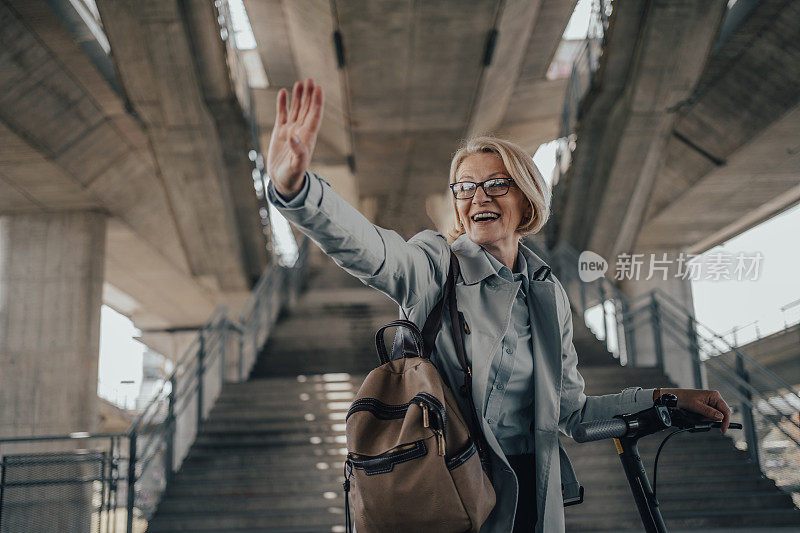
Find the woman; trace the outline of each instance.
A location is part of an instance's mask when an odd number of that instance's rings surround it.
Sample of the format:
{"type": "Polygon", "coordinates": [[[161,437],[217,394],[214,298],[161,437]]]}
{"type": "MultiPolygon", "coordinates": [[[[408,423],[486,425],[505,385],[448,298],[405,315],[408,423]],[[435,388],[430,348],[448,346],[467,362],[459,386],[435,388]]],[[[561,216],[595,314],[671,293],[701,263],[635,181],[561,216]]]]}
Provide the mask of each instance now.
{"type": "MultiPolygon", "coordinates": [[[[333,191],[325,180],[306,170],[315,146],[323,111],[323,90],[310,79],[294,85],[291,106],[287,108],[288,95],[282,88],[277,97],[277,114],[268,152],[269,201],[348,272],[395,300],[409,319],[421,327],[440,295],[448,272],[451,248],[457,255],[462,272],[456,288],[459,309],[466,319],[465,347],[473,369],[473,399],[492,454],[493,481],[498,503],[480,531],[504,533],[511,531],[563,532],[564,520],[561,487],[563,457],[558,440],[558,430],[570,435],[578,423],[651,408],[657,389],[630,388],[609,396],[586,396],[572,340],[572,319],[566,292],[544,262],[518,241],[521,236],[541,230],[549,214],[550,191],[529,156],[511,143],[487,137],[473,139],[457,152],[451,164],[450,181],[458,223],[451,243],[441,234],[427,229],[406,241],[395,232],[375,226],[333,191]]],[[[660,389],[678,395],[679,406],[721,421],[723,433],[729,425],[730,410],[716,391],[681,389],[660,389]]],[[[460,383],[460,373],[447,312],[443,313],[443,329],[437,338],[431,359],[449,383],[460,383]]],[[[457,394],[462,412],[469,408],[457,394]]],[[[571,470],[567,459],[563,469],[571,470]]]]}

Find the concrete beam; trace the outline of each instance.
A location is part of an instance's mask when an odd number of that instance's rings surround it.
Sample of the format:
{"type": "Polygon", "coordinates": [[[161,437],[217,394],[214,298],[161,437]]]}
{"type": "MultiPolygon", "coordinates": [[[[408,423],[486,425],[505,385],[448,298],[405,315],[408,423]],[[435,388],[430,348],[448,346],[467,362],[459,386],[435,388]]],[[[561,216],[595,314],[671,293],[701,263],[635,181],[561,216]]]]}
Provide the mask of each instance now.
{"type": "Polygon", "coordinates": [[[620,3],[615,6],[595,90],[585,100],[586,112],[578,133],[579,141],[568,180],[567,204],[562,218],[561,238],[581,249],[589,248],[608,258],[633,248],[637,232],[642,223],[675,117],[671,110],[690,95],[701,74],[714,41],[714,33],[707,30],[718,27],[725,9],[724,2],[695,1],[679,3],[620,3]]]}
{"type": "MultiPolygon", "coordinates": [[[[236,211],[227,178],[222,147],[215,121],[207,106],[202,84],[194,63],[194,51],[181,5],[177,2],[134,2],[127,0],[102,0],[98,6],[113,52],[120,79],[135,110],[146,124],[153,149],[186,251],[192,273],[199,276],[213,276],[220,291],[246,290],[252,280],[243,259],[245,255],[236,222],[236,211]]],[[[209,78],[205,85],[213,97],[218,84],[209,78]]],[[[245,144],[242,148],[242,158],[249,149],[245,144]]],[[[214,62],[207,59],[203,64],[207,67],[214,62]]],[[[204,72],[215,72],[213,68],[203,68],[204,72]]]]}
{"type": "Polygon", "coordinates": [[[534,155],[540,145],[558,138],[560,131],[562,112],[568,79],[558,79],[556,80],[542,80],[535,83],[526,84],[527,88],[523,91],[516,91],[509,104],[505,118],[499,128],[498,133],[501,137],[510,139],[534,155]]]}
{"type": "Polygon", "coordinates": [[[130,301],[118,306],[119,299],[104,302],[130,318],[140,329],[180,327],[205,323],[220,300],[220,293],[215,290],[213,279],[189,276],[152,249],[147,241],[131,231],[128,227],[115,219],[110,219],[108,226],[105,265],[106,281],[134,301],[136,305],[131,305],[130,301]]]}
{"type": "Polygon", "coordinates": [[[90,208],[102,209],[121,220],[179,268],[188,270],[182,243],[175,227],[173,215],[149,149],[140,147],[143,135],[135,121],[122,110],[121,100],[114,104],[114,94],[47,7],[33,1],[0,5],[0,72],[0,166],[0,182],[10,195],[3,195],[0,209],[6,213],[35,210],[70,210],[90,208]],[[60,46],[58,55],[44,42],[60,46]]]}
{"type": "Polygon", "coordinates": [[[546,75],[560,45],[563,33],[574,10],[577,0],[541,0],[531,35],[523,55],[523,61],[504,115],[498,129],[498,134],[515,142],[533,154],[542,143],[548,142],[558,137],[567,79],[547,80],[546,75]]]}
{"type": "Polygon", "coordinates": [[[542,2],[541,0],[511,0],[501,4],[502,11],[497,18],[496,25],[497,37],[492,49],[493,60],[483,71],[468,127],[467,136],[494,132],[502,121],[513,95],[517,79],[521,72],[525,58],[526,46],[531,36],[542,2]]]}
{"type": "Polygon", "coordinates": [[[800,137],[797,115],[800,102],[800,65],[796,59],[800,54],[800,7],[795,3],[766,1],[758,3],[748,17],[711,59],[691,97],[679,105],[673,134],[666,145],[664,158],[646,215],[647,221],[636,246],[644,247],[665,244],[701,250],[727,239],[796,202],[799,194],[791,189],[800,184],[796,169],[800,168],[795,157],[800,137]]]}
{"type": "Polygon", "coordinates": [[[193,0],[184,3],[184,11],[191,41],[193,56],[206,105],[215,123],[221,145],[222,163],[225,175],[223,186],[227,186],[234,212],[234,223],[241,246],[242,260],[251,284],[255,283],[269,261],[258,205],[251,178],[252,165],[247,156],[249,150],[257,148],[258,140],[252,137],[234,89],[226,56],[228,50],[219,35],[219,26],[216,19],[217,13],[213,4],[204,0],[193,0]]]}
{"type": "Polygon", "coordinates": [[[782,211],[800,202],[800,152],[797,148],[800,141],[800,104],[732,155],[724,166],[716,167],[688,187],[678,187],[672,201],[644,224],[639,233],[636,247],[638,251],[668,247],[687,249],[695,253],[701,253],[739,234],[782,211]]]}
{"type": "Polygon", "coordinates": [[[253,30],[257,45],[258,51],[265,69],[270,87],[290,87],[298,79],[298,70],[295,64],[295,58],[284,3],[280,0],[245,0],[244,5],[253,30]]]}
{"type": "Polygon", "coordinates": [[[565,177],[560,181],[559,186],[563,188],[564,205],[558,217],[557,241],[565,241],[577,249],[585,249],[587,245],[599,205],[597,201],[606,186],[606,179],[619,139],[618,135],[605,134],[621,127],[621,118],[615,107],[622,94],[633,65],[639,31],[645,16],[646,2],[635,2],[617,6],[613,14],[600,67],[596,75],[597,82],[585,97],[582,106],[582,117],[577,131],[581,140],[573,153],[572,162],[565,177]]]}
{"type": "Polygon", "coordinates": [[[651,4],[640,39],[637,62],[633,73],[634,81],[630,84],[623,104],[629,119],[620,133],[621,138],[595,223],[597,228],[589,240],[589,248],[613,257],[620,252],[632,249],[639,229],[644,220],[646,210],[663,157],[663,151],[671,132],[675,117],[669,110],[690,94],[702,72],[715,39],[715,33],[707,30],[719,26],[726,5],[721,1],[698,1],[682,4],[651,4]]]}

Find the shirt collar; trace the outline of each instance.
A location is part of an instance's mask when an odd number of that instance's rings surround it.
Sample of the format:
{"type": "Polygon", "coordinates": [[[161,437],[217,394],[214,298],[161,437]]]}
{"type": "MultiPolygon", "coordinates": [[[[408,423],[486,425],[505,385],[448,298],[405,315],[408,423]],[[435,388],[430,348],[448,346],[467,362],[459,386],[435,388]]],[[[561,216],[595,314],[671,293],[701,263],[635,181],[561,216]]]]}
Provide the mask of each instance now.
{"type": "MultiPolygon", "coordinates": [[[[478,283],[490,275],[498,273],[493,267],[482,247],[470,240],[466,234],[461,234],[451,245],[451,250],[458,255],[461,269],[461,276],[465,284],[470,285],[478,283]]],[[[552,280],[549,276],[550,267],[536,254],[522,242],[519,242],[519,253],[523,255],[527,265],[527,279],[542,280],[552,284],[552,280]],[[541,277],[545,268],[548,275],[541,277]]]]}
{"type": "Polygon", "coordinates": [[[513,272],[504,265],[487,251],[484,248],[483,251],[494,270],[494,273],[508,281],[513,281],[522,280],[522,289],[526,294],[528,290],[528,273],[527,263],[524,256],[521,251],[518,251],[515,267],[520,272],[513,272]]]}

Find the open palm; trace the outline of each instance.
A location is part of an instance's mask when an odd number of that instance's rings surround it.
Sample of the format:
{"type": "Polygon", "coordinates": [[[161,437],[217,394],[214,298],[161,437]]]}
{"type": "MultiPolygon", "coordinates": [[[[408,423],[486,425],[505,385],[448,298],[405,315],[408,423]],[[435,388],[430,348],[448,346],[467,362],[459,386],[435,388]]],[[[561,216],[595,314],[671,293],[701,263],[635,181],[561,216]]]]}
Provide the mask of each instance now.
{"type": "Polygon", "coordinates": [[[315,86],[313,79],[309,78],[304,83],[296,82],[293,88],[291,107],[287,108],[287,92],[284,88],[278,92],[277,99],[276,121],[272,133],[267,158],[267,171],[279,193],[286,195],[291,195],[299,191],[303,183],[303,176],[312,156],[321,122],[323,109],[323,92],[321,86],[315,86]]]}

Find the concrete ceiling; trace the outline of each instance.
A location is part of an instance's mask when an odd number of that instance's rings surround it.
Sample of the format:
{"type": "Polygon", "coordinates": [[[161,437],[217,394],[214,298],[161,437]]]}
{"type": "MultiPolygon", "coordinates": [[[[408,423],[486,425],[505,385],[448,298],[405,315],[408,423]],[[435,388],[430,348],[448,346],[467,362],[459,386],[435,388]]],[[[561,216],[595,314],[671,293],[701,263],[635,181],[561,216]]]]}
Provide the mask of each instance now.
{"type": "MultiPolygon", "coordinates": [[[[167,25],[184,25],[190,30],[179,34],[187,47],[193,30],[204,25],[214,38],[199,38],[184,67],[159,72],[159,86],[148,85],[154,77],[124,77],[134,69],[147,69],[147,60],[121,65],[124,93],[132,96],[135,114],[72,34],[67,24],[45,0],[10,0],[0,4],[0,214],[85,209],[99,210],[109,215],[106,252],[106,280],[129,302],[121,305],[141,328],[158,328],[203,324],[217,303],[241,304],[249,285],[265,265],[267,257],[247,157],[247,131],[238,106],[231,106],[230,84],[212,3],[186,2],[183,20],[162,20],[167,25]],[[213,156],[215,172],[207,172],[194,166],[175,173],[175,166],[188,158],[206,161],[213,156]],[[197,122],[187,124],[186,113],[194,113],[197,122]],[[200,134],[200,123],[215,135],[200,134]],[[206,147],[196,159],[198,143],[206,147]],[[178,93],[191,84],[194,92],[178,93]],[[159,130],[156,117],[164,119],[159,130]],[[175,128],[165,136],[165,128],[175,128]]],[[[159,2],[149,8],[141,2],[130,6],[157,18],[169,11],[169,5],[159,2]]],[[[123,45],[114,49],[116,61],[126,56],[123,45]]],[[[177,41],[163,43],[162,50],[178,50],[177,41]]],[[[115,28],[113,13],[105,20],[107,28],[115,28]]],[[[135,20],[130,18],[123,25],[133,30],[135,20]]],[[[124,36],[134,40],[141,36],[132,31],[124,36]]],[[[103,11],[112,3],[97,2],[103,11]]]]}
{"type": "Polygon", "coordinates": [[[540,143],[556,138],[564,81],[550,82],[544,78],[576,2],[555,0],[460,1],[424,2],[410,0],[331,2],[327,0],[278,1],[244,0],[271,88],[257,91],[261,127],[267,132],[274,121],[274,96],[279,86],[290,86],[295,77],[312,77],[326,89],[325,117],[315,159],[317,165],[346,167],[351,155],[355,171],[350,173],[361,200],[360,207],[380,225],[395,229],[407,237],[434,224],[424,214],[428,199],[445,193],[450,159],[464,136],[484,132],[500,132],[534,152],[540,143]],[[491,63],[483,65],[491,30],[498,30],[491,63]],[[344,67],[339,69],[333,35],[338,31],[342,39],[344,67]]]}
{"type": "Polygon", "coordinates": [[[573,163],[566,180],[557,236],[579,249],[590,249],[607,257],[630,251],[683,250],[701,252],[747,229],[800,200],[800,167],[797,156],[800,139],[796,107],[800,101],[800,4],[782,1],[740,2],[733,6],[753,8],[741,24],[719,37],[727,3],[699,1],[676,3],[616,3],[596,85],[585,100],[573,163]]]}
{"type": "Polygon", "coordinates": [[[680,106],[672,134],[664,150],[664,158],[648,208],[646,219],[637,240],[637,248],[689,248],[695,251],[704,251],[746,230],[800,200],[800,124],[798,118],[800,99],[800,3],[771,0],[759,2],[748,18],[710,60],[696,88],[688,100],[680,106]]]}

